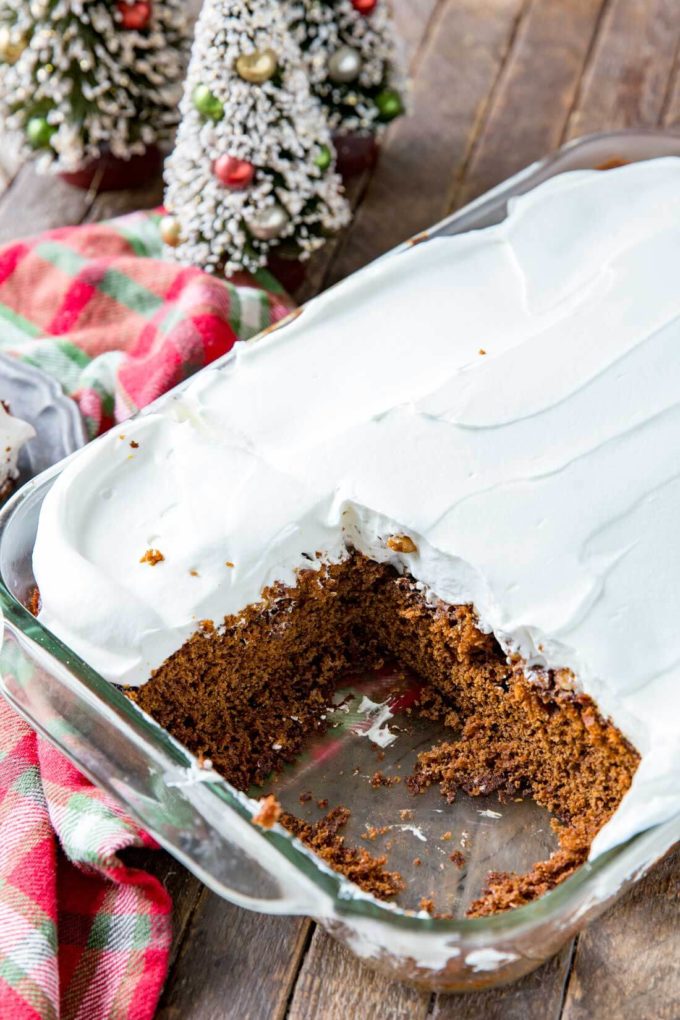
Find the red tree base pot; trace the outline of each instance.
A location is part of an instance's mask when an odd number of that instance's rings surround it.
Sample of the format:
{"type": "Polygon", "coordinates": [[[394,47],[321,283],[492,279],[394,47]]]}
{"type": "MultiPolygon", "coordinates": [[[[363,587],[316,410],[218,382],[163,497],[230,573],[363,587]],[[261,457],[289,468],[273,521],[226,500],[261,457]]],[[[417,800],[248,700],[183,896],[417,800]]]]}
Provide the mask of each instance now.
{"type": "Polygon", "coordinates": [[[347,135],[337,134],[333,136],[333,141],[337,155],[336,168],[343,178],[348,178],[370,169],[374,166],[378,156],[379,146],[375,137],[370,134],[351,134],[347,135]]]}
{"type": "Polygon", "coordinates": [[[73,187],[88,191],[94,184],[99,192],[113,191],[136,188],[141,186],[160,174],[164,157],[157,146],[151,146],[144,153],[124,160],[107,152],[78,171],[60,173],[60,178],[73,187]]]}
{"type": "Polygon", "coordinates": [[[270,252],[266,266],[269,271],[289,294],[293,295],[298,288],[304,283],[307,273],[307,265],[296,259],[285,258],[270,252]]]}

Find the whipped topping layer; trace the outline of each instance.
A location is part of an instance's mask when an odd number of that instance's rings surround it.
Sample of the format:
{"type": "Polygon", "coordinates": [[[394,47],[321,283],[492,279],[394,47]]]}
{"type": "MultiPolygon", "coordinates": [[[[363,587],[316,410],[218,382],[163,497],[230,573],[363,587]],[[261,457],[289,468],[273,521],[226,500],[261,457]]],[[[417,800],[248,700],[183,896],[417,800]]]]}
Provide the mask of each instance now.
{"type": "Polygon", "coordinates": [[[239,611],[276,580],[291,584],[319,551],[327,561],[341,559],[351,543],[369,556],[408,571],[433,595],[453,604],[470,603],[508,651],[518,651],[532,667],[570,668],[581,687],[635,744],[643,758],[630,791],[593,846],[593,855],[680,811],[680,393],[680,159],[666,158],[607,171],[581,171],[557,177],[514,202],[505,223],[481,231],[429,241],[382,259],[309,304],[291,324],[254,342],[239,344],[232,354],[139,417],[84,449],[68,464],[45,500],[33,558],[45,624],[112,682],[139,684],[194,631],[199,622],[239,611]],[[417,553],[395,553],[385,543],[396,532],[412,537],[417,553]]]}

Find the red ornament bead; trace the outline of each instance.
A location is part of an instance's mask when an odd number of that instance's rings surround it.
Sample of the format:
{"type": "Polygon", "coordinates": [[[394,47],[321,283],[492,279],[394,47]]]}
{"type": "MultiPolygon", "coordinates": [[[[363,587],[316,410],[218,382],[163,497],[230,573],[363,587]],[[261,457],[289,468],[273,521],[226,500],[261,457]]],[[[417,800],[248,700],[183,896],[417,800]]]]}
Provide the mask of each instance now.
{"type": "Polygon", "coordinates": [[[147,27],[150,21],[151,17],[152,6],[150,2],[143,2],[143,0],[130,4],[122,1],[117,4],[118,11],[121,17],[122,27],[128,30],[142,30],[147,27]]]}
{"type": "Polygon", "coordinates": [[[235,190],[246,188],[253,180],[255,169],[251,163],[233,156],[226,154],[219,157],[214,164],[213,171],[217,179],[228,188],[235,190]]]}
{"type": "Polygon", "coordinates": [[[370,14],[374,10],[377,5],[377,0],[352,0],[353,7],[360,13],[366,15],[370,14]]]}

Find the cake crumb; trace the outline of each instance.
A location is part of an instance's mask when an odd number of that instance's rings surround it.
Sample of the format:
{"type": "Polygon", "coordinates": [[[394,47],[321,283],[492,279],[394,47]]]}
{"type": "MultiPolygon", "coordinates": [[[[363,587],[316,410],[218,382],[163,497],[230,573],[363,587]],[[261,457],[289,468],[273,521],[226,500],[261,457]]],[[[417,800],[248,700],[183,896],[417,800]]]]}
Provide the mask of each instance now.
{"type": "Polygon", "coordinates": [[[306,791],[299,795],[299,803],[304,804],[310,802],[312,799],[312,792],[306,791]]]}
{"type": "Polygon", "coordinates": [[[34,586],[31,591],[29,597],[26,608],[36,618],[39,614],[41,606],[40,593],[38,587],[34,586]]]}
{"type": "Polygon", "coordinates": [[[327,808],[329,803],[327,798],[324,798],[317,800],[317,807],[321,810],[323,810],[327,808]]]}
{"type": "Polygon", "coordinates": [[[433,915],[435,910],[434,902],[432,898],[422,897],[419,903],[419,908],[421,911],[425,911],[431,915],[433,915]]]}
{"type": "Polygon", "coordinates": [[[356,883],[359,887],[381,899],[389,899],[406,887],[400,873],[386,870],[386,856],[374,857],[364,848],[354,848],[346,845],[340,831],[346,824],[351,814],[348,808],[336,807],[318,822],[311,824],[302,821],[289,814],[282,815],[282,824],[293,834],[314,851],[332,868],[356,883]]]}
{"type": "Polygon", "coordinates": [[[448,832],[443,833],[440,838],[443,841],[449,841],[452,839],[452,835],[451,831],[446,831],[448,832]]]}
{"type": "Polygon", "coordinates": [[[159,563],[165,561],[165,556],[157,549],[148,549],[141,558],[139,562],[143,564],[147,563],[151,566],[155,566],[159,563]]]}
{"type": "Polygon", "coordinates": [[[137,441],[133,440],[129,443],[130,447],[134,449],[138,449],[139,448],[139,444],[137,441]]]}
{"type": "Polygon", "coordinates": [[[191,576],[197,577],[200,576],[198,571],[195,569],[191,569],[189,572],[191,576]]]}
{"type": "Polygon", "coordinates": [[[412,809],[402,809],[399,813],[400,819],[403,821],[409,821],[413,819],[414,813],[412,809]]]}
{"type": "Polygon", "coordinates": [[[381,827],[369,826],[361,836],[361,839],[373,841],[379,836],[385,835],[390,830],[390,826],[386,825],[381,827]]]}
{"type": "Polygon", "coordinates": [[[394,535],[387,539],[386,545],[393,551],[403,553],[413,553],[417,552],[417,546],[409,536],[405,535],[394,535]]]}
{"type": "Polygon", "coordinates": [[[396,776],[388,777],[381,771],[376,771],[370,779],[370,784],[373,788],[377,788],[385,786],[387,787],[399,784],[401,781],[401,776],[396,776]]]}
{"type": "Polygon", "coordinates": [[[480,356],[485,356],[487,353],[486,349],[480,348],[478,352],[480,356]]]}
{"type": "Polygon", "coordinates": [[[461,851],[457,850],[450,854],[449,859],[454,864],[459,868],[463,868],[465,865],[465,858],[461,851]]]}
{"type": "Polygon", "coordinates": [[[270,795],[260,800],[260,809],[257,814],[253,817],[253,823],[265,829],[271,829],[281,816],[282,812],[281,805],[273,795],[270,795]]]}
{"type": "Polygon", "coordinates": [[[419,857],[415,857],[412,862],[414,867],[418,867],[422,865],[422,861],[419,857]]]}
{"type": "Polygon", "coordinates": [[[228,568],[234,568],[234,563],[231,561],[226,561],[225,564],[228,568]]]}

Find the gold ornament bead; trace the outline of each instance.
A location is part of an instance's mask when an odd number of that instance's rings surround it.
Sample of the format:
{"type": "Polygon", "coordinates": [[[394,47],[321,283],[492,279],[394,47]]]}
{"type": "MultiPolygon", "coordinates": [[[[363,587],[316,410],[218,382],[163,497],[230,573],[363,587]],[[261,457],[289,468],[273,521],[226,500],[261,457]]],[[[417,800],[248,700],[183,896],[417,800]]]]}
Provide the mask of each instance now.
{"type": "Polygon", "coordinates": [[[2,26],[0,29],[0,60],[10,64],[16,63],[26,48],[27,44],[26,38],[14,32],[7,26],[2,26]]]}
{"type": "Polygon", "coordinates": [[[163,243],[169,247],[174,248],[178,246],[181,240],[180,231],[180,223],[174,216],[166,215],[160,220],[160,233],[163,243]]]}
{"type": "Polygon", "coordinates": [[[276,72],[278,64],[277,54],[271,49],[261,50],[239,56],[236,62],[236,71],[242,79],[252,84],[262,84],[271,78],[276,72]]]}

